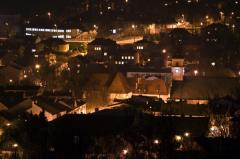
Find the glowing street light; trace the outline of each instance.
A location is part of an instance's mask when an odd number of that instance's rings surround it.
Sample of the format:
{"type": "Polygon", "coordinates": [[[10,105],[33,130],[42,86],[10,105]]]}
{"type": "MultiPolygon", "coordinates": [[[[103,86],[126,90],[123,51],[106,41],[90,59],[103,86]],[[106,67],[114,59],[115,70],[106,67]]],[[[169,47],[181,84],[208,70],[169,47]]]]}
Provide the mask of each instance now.
{"type": "Polygon", "coordinates": [[[216,64],[215,62],[212,62],[211,65],[212,66],[214,67],[216,64]]]}
{"type": "Polygon", "coordinates": [[[166,53],[167,51],[168,50],[164,49],[163,48],[162,53],[166,53]]]}
{"type": "Polygon", "coordinates": [[[122,151],[125,156],[128,152],[128,151],[129,150],[125,149],[122,151]]]}
{"type": "Polygon", "coordinates": [[[194,70],[194,75],[197,76],[198,72],[198,70],[194,70]]]}
{"type": "Polygon", "coordinates": [[[15,149],[16,148],[18,147],[18,144],[16,143],[12,145],[15,149]]]}
{"type": "Polygon", "coordinates": [[[41,66],[38,64],[36,64],[35,67],[36,69],[40,69],[41,66]]]}
{"type": "Polygon", "coordinates": [[[52,13],[51,12],[47,12],[48,17],[51,18],[52,13]]]}
{"type": "Polygon", "coordinates": [[[184,135],[185,137],[189,137],[190,135],[190,133],[189,132],[185,132],[184,135]]]}
{"type": "Polygon", "coordinates": [[[7,127],[11,126],[11,123],[7,123],[6,125],[7,127]]]}
{"type": "Polygon", "coordinates": [[[182,137],[180,135],[176,135],[175,138],[176,141],[178,142],[182,140],[182,137]]]}
{"type": "Polygon", "coordinates": [[[159,140],[157,139],[156,139],[152,142],[155,144],[159,144],[159,140]]]}

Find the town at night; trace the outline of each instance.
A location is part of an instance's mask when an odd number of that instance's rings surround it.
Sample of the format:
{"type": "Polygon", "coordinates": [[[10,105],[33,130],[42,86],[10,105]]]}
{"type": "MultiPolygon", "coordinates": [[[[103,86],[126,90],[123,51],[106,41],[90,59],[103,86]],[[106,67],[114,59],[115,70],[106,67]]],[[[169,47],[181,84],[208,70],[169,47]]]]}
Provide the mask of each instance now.
{"type": "Polygon", "coordinates": [[[0,4],[0,159],[236,159],[240,158],[240,0],[6,0],[0,4]]]}

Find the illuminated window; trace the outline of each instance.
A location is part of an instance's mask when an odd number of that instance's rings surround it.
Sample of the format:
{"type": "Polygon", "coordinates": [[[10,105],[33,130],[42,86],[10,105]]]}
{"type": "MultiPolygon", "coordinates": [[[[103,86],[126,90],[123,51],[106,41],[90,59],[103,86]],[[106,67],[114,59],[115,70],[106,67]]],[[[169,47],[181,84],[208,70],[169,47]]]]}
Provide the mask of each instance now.
{"type": "Polygon", "coordinates": [[[107,52],[104,52],[104,56],[107,56],[107,52]]]}
{"type": "Polygon", "coordinates": [[[94,50],[97,51],[101,51],[101,47],[95,47],[94,50]]]}
{"type": "Polygon", "coordinates": [[[64,38],[64,35],[59,35],[58,38],[64,38]]]}
{"type": "Polygon", "coordinates": [[[71,35],[66,35],[66,38],[70,39],[71,37],[71,35]]]}
{"type": "Polygon", "coordinates": [[[71,32],[71,29],[67,29],[66,32],[69,33],[71,32]]]}
{"type": "Polygon", "coordinates": [[[138,51],[139,50],[143,50],[143,46],[137,46],[138,51]]]}

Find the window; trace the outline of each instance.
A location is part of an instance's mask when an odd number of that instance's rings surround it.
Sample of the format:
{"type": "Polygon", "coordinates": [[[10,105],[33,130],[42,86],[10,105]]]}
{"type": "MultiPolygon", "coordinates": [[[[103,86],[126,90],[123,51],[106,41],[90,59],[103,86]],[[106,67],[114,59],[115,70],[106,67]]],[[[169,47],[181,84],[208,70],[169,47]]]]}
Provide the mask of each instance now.
{"type": "Polygon", "coordinates": [[[66,38],[69,39],[71,38],[71,35],[66,35],[66,38]]]}
{"type": "Polygon", "coordinates": [[[101,47],[95,47],[94,50],[97,51],[101,51],[101,47]]]}
{"type": "Polygon", "coordinates": [[[107,56],[107,52],[104,52],[104,56],[107,56]]]}

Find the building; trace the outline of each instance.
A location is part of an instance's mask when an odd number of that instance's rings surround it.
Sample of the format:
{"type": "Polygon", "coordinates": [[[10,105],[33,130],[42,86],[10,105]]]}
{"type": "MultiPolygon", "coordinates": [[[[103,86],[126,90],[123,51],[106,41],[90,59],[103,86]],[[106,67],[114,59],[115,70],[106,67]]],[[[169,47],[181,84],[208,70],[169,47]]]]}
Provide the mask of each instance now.
{"type": "Polygon", "coordinates": [[[60,52],[61,53],[67,53],[69,50],[69,43],[66,42],[62,39],[51,38],[44,40],[38,43],[37,46],[36,50],[37,52],[46,51],[52,51],[56,53],[60,52]]]}
{"type": "Polygon", "coordinates": [[[87,55],[94,63],[102,64],[113,63],[115,54],[116,54],[118,47],[119,47],[116,42],[110,39],[98,38],[96,38],[96,39],[89,43],[88,45],[87,52],[88,52],[87,55]]]}
{"type": "Polygon", "coordinates": [[[138,41],[134,43],[135,55],[135,63],[138,65],[147,66],[160,67],[164,66],[164,62],[163,53],[160,47],[160,45],[154,43],[154,42],[144,39],[139,41],[138,41]]]}
{"type": "Polygon", "coordinates": [[[238,78],[229,78],[221,77],[223,78],[217,77],[218,78],[211,77],[213,78],[207,77],[196,77],[194,78],[187,78],[183,81],[175,81],[172,88],[171,93],[171,98],[174,100],[181,101],[179,100],[186,101],[188,105],[189,104],[208,104],[209,100],[219,97],[232,96],[234,91],[238,88],[240,83],[238,78]]]}
{"type": "Polygon", "coordinates": [[[59,98],[61,99],[55,98],[51,98],[44,96],[39,96],[35,97],[31,107],[26,111],[35,115],[39,115],[43,111],[47,119],[47,121],[51,121],[57,119],[57,118],[67,114],[85,114],[86,112],[86,107],[85,102],[81,101],[82,100],[69,99],[59,98]]]}
{"type": "Polygon", "coordinates": [[[28,36],[38,36],[43,39],[53,38],[66,39],[72,39],[77,37],[81,33],[80,29],[76,28],[71,28],[59,27],[55,24],[51,26],[50,25],[42,26],[43,25],[37,26],[27,26],[25,29],[25,35],[28,36]]]}

